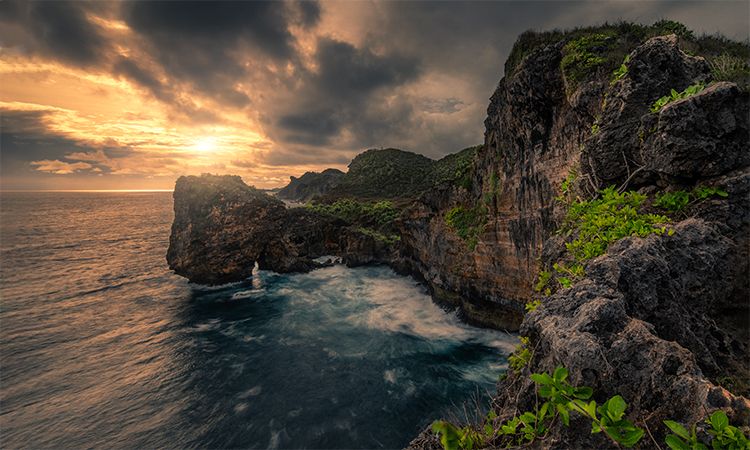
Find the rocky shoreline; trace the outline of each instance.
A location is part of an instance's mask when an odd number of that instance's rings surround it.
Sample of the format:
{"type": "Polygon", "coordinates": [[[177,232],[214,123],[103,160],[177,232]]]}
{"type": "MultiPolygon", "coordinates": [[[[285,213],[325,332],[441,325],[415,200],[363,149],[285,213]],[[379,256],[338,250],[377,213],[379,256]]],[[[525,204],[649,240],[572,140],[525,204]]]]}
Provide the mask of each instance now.
{"type": "MultiPolygon", "coordinates": [[[[321,265],[314,259],[329,254],[340,256],[347,265],[384,264],[423,281],[437,302],[459,308],[466,321],[488,327],[520,331],[528,339],[529,359],[499,384],[491,424],[496,427],[532,407],[538,401],[530,373],[550,373],[558,366],[568,367],[572,383],[591,387],[598,402],[619,394],[629,402],[628,416],[651,435],[637,445],[654,449],[668,431],[661,423],[668,418],[691,426],[720,408],[734,425],[750,426],[750,355],[748,330],[750,311],[750,95],[742,80],[720,81],[696,39],[672,34],[649,37],[625,25],[571,32],[525,35],[518,41],[488,108],[484,145],[458,158],[431,161],[394,150],[367,152],[353,161],[349,172],[300,191],[308,198],[311,188],[325,207],[292,208],[230,176],[180,177],[174,190],[175,216],[167,258],[171,269],[195,282],[215,284],[247,278],[254,265],[279,272],[309,271],[321,265]],[[633,193],[643,216],[660,227],[642,224],[637,232],[574,261],[569,254],[584,233],[581,228],[565,228],[575,207],[584,208],[610,185],[615,193],[633,193]],[[391,164],[398,157],[419,167],[420,185],[414,183],[407,164],[391,164]],[[344,189],[361,193],[350,203],[340,203],[344,189]],[[372,188],[385,185],[391,190],[374,199],[372,188]],[[654,104],[672,92],[673,97],[657,108],[654,104]]],[[[608,448],[612,444],[574,417],[570,426],[552,425],[545,438],[526,444],[535,448],[608,448]]],[[[428,429],[411,444],[416,448],[443,448],[435,434],[428,429]]],[[[507,445],[503,437],[495,434],[480,446],[507,445]]]]}

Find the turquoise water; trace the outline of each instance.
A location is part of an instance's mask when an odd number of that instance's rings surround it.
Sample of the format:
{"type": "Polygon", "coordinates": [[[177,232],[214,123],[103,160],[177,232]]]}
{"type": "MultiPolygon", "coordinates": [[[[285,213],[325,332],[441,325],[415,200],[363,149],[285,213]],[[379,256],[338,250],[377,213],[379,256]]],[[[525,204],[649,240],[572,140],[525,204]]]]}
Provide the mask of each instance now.
{"type": "Polygon", "coordinates": [[[401,448],[435,417],[459,412],[461,404],[472,395],[491,393],[517,338],[501,332],[468,327],[432,303],[419,283],[383,267],[347,268],[339,265],[304,274],[284,275],[258,271],[245,282],[211,288],[193,285],[169,272],[164,259],[172,217],[170,193],[3,193],[0,202],[2,210],[0,284],[0,447],[7,448],[401,448]]]}

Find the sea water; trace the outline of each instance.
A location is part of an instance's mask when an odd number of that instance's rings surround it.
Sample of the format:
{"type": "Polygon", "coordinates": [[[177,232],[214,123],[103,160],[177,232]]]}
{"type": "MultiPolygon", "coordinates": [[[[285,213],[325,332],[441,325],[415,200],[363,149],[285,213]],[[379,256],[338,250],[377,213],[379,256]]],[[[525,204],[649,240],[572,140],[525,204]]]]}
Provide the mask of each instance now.
{"type": "Polygon", "coordinates": [[[194,285],[170,272],[164,260],[172,217],[172,193],[50,193],[5,193],[1,195],[0,267],[0,448],[401,448],[437,417],[464,415],[464,402],[474,397],[482,406],[507,364],[505,360],[518,339],[507,333],[470,327],[436,305],[414,279],[400,276],[384,266],[352,268],[337,265],[304,274],[282,275],[256,270],[249,280],[217,287],[194,285]]]}

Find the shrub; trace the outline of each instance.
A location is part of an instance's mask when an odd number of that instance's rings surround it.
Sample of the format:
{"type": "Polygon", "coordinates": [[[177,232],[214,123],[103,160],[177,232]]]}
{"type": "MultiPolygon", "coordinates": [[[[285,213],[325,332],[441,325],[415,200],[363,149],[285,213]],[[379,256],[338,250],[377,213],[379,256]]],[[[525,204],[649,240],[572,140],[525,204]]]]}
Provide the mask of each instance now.
{"type": "Polygon", "coordinates": [[[522,337],[520,339],[521,343],[517,346],[512,354],[508,358],[510,368],[516,373],[520,373],[529,363],[533,355],[532,351],[529,347],[530,342],[528,337],[522,337]]]}
{"type": "MultiPolygon", "coordinates": [[[[709,435],[712,436],[711,445],[713,449],[742,450],[747,450],[750,446],[750,442],[741,430],[734,426],[730,425],[726,415],[722,410],[717,410],[705,421],[711,427],[708,431],[709,435]]],[[[674,434],[668,435],[665,440],[666,444],[673,450],[708,450],[708,447],[698,439],[695,424],[690,431],[675,421],[665,420],[664,423],[674,434]]]]}
{"type": "Polygon", "coordinates": [[[478,243],[479,236],[483,230],[487,219],[487,210],[482,206],[478,206],[471,208],[466,208],[460,205],[449,210],[446,214],[444,218],[446,225],[458,235],[462,239],[467,242],[469,249],[473,251],[478,243]]]}
{"type": "Polygon", "coordinates": [[[311,210],[323,214],[335,217],[350,223],[356,222],[373,223],[381,226],[385,226],[391,224],[400,215],[400,211],[389,201],[380,201],[372,203],[361,202],[351,199],[343,199],[332,203],[309,204],[305,206],[311,210]]]}
{"type": "Polygon", "coordinates": [[[610,84],[614,84],[617,81],[621,79],[627,74],[628,70],[627,64],[631,56],[627,55],[618,69],[613,72],[610,84]]]}
{"type": "Polygon", "coordinates": [[[681,92],[677,92],[676,90],[672,89],[669,95],[666,95],[658,99],[650,108],[651,112],[658,112],[666,105],[675,101],[687,98],[700,92],[705,88],[705,84],[700,83],[689,86],[681,92]]]}
{"type": "Polygon", "coordinates": [[[385,234],[377,231],[371,228],[365,227],[358,227],[357,231],[365,235],[372,237],[377,240],[386,244],[389,245],[395,244],[401,240],[400,236],[396,234],[385,234]]]}
{"type": "Polygon", "coordinates": [[[654,23],[652,27],[657,33],[661,35],[670,34],[675,34],[680,37],[685,39],[692,40],[695,38],[694,33],[690,30],[683,24],[679,22],[671,20],[661,20],[654,23]]]}
{"type": "Polygon", "coordinates": [[[674,213],[679,212],[686,208],[689,204],[701,201],[713,196],[727,197],[728,193],[724,190],[720,188],[703,186],[699,185],[690,192],[680,191],[669,192],[658,194],[654,202],[654,206],[661,208],[674,213]]]}
{"type": "Polygon", "coordinates": [[[609,31],[607,32],[586,34],[570,41],[563,48],[563,57],[560,64],[560,67],[571,90],[586,79],[607,61],[607,54],[616,41],[613,32],[609,31]]]}
{"type": "Polygon", "coordinates": [[[747,61],[741,57],[734,56],[724,53],[722,55],[708,59],[712,73],[712,77],[714,81],[728,81],[737,83],[742,89],[747,90],[750,83],[750,66],[747,61]]]}
{"type": "Polygon", "coordinates": [[[632,191],[620,193],[612,186],[600,192],[600,198],[587,201],[579,200],[570,205],[565,221],[564,228],[577,237],[571,242],[566,243],[566,248],[577,262],[582,262],[605,253],[610,244],[622,238],[629,236],[645,237],[651,234],[661,234],[666,232],[666,227],[656,225],[669,223],[669,219],[665,216],[650,214],[641,214],[638,210],[647,196],[632,191]]]}
{"type": "Polygon", "coordinates": [[[595,400],[589,400],[593,394],[593,389],[585,386],[579,387],[571,385],[568,379],[568,370],[563,367],[557,367],[551,375],[546,373],[535,373],[530,376],[536,387],[537,394],[544,402],[533,410],[524,412],[496,426],[497,416],[493,410],[488,414],[480,431],[468,426],[459,428],[445,421],[435,422],[432,427],[433,432],[440,434],[442,446],[447,450],[462,449],[467,450],[489,446],[498,447],[498,443],[508,447],[533,443],[537,438],[544,438],[551,427],[559,417],[565,426],[569,426],[571,411],[591,420],[593,434],[602,432],[617,445],[632,447],[639,442],[645,432],[624,417],[628,405],[621,396],[615,395],[599,406],[595,400]]]}

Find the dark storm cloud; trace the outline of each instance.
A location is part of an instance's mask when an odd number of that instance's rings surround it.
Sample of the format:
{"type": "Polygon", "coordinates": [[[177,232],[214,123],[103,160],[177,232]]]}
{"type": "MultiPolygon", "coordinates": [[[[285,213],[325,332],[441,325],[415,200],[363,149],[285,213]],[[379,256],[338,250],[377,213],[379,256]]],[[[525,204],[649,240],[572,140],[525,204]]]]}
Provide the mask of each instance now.
{"type": "Polygon", "coordinates": [[[292,52],[291,42],[292,37],[288,29],[287,12],[285,3],[256,1],[250,2],[223,1],[205,2],[146,1],[125,4],[125,17],[131,28],[161,44],[173,43],[174,40],[185,40],[193,42],[211,41],[214,51],[221,51],[225,47],[233,47],[240,39],[247,39],[271,55],[277,57],[288,57],[292,52]]]}
{"type": "Polygon", "coordinates": [[[401,111],[397,109],[381,111],[375,123],[367,118],[371,109],[379,103],[377,95],[414,80],[420,75],[420,61],[416,56],[408,57],[395,52],[379,55],[366,48],[357,48],[351,44],[328,38],[318,40],[315,57],[318,67],[317,72],[306,72],[301,79],[301,90],[294,95],[298,102],[284,104],[275,112],[278,116],[274,123],[284,141],[313,145],[327,144],[331,138],[336,136],[346,127],[362,138],[388,121],[388,117],[401,111]]]}
{"type": "Polygon", "coordinates": [[[282,62],[296,59],[293,37],[289,30],[290,26],[296,23],[306,26],[314,25],[319,18],[319,8],[316,2],[293,3],[285,2],[195,2],[149,1],[123,4],[123,16],[128,25],[146,41],[149,53],[164,69],[170,76],[190,83],[198,90],[212,96],[221,102],[236,107],[248,106],[251,99],[234,85],[250,78],[247,67],[262,70],[264,60],[282,62]],[[250,56],[239,56],[246,48],[253,52],[250,56]]]}
{"type": "Polygon", "coordinates": [[[108,43],[96,26],[87,19],[87,12],[98,9],[96,4],[85,2],[51,1],[47,2],[30,2],[2,1],[0,5],[0,21],[6,31],[0,31],[0,41],[5,46],[16,44],[21,46],[24,50],[42,54],[79,66],[88,66],[96,64],[104,58],[108,43]]]}
{"type": "MultiPolygon", "coordinates": [[[[203,2],[149,1],[110,3],[0,1],[0,45],[28,53],[43,55],[70,65],[111,72],[171,108],[175,116],[203,122],[220,121],[219,115],[195,106],[207,97],[230,110],[239,108],[260,120],[276,148],[266,152],[268,164],[320,163],[327,164],[345,163],[354,153],[368,147],[402,147],[436,157],[481,142],[487,101],[503,74],[503,65],[517,36],[525,30],[563,29],[625,19],[648,24],[664,18],[682,21],[699,33],[720,31],[735,39],[748,37],[748,2],[720,2],[628,1],[612,2],[554,1],[325,3],[290,1],[203,2]],[[133,32],[103,36],[103,29],[91,21],[92,14],[124,21],[133,32]],[[304,51],[313,53],[301,54],[292,30],[308,33],[304,51]],[[353,33],[335,29],[352,25],[353,33]],[[117,47],[126,49],[121,55],[113,51],[117,47]],[[325,19],[339,15],[331,24],[325,19]]],[[[3,162],[29,152],[29,159],[53,158],[53,147],[80,149],[80,145],[43,128],[44,112],[17,112],[3,118],[3,162]]]]}
{"type": "Polygon", "coordinates": [[[84,144],[51,131],[46,127],[45,120],[51,112],[47,111],[20,111],[0,109],[0,159],[0,165],[3,174],[15,174],[33,171],[28,162],[36,160],[57,160],[72,152],[85,152],[94,151],[94,149],[84,144]]]}

